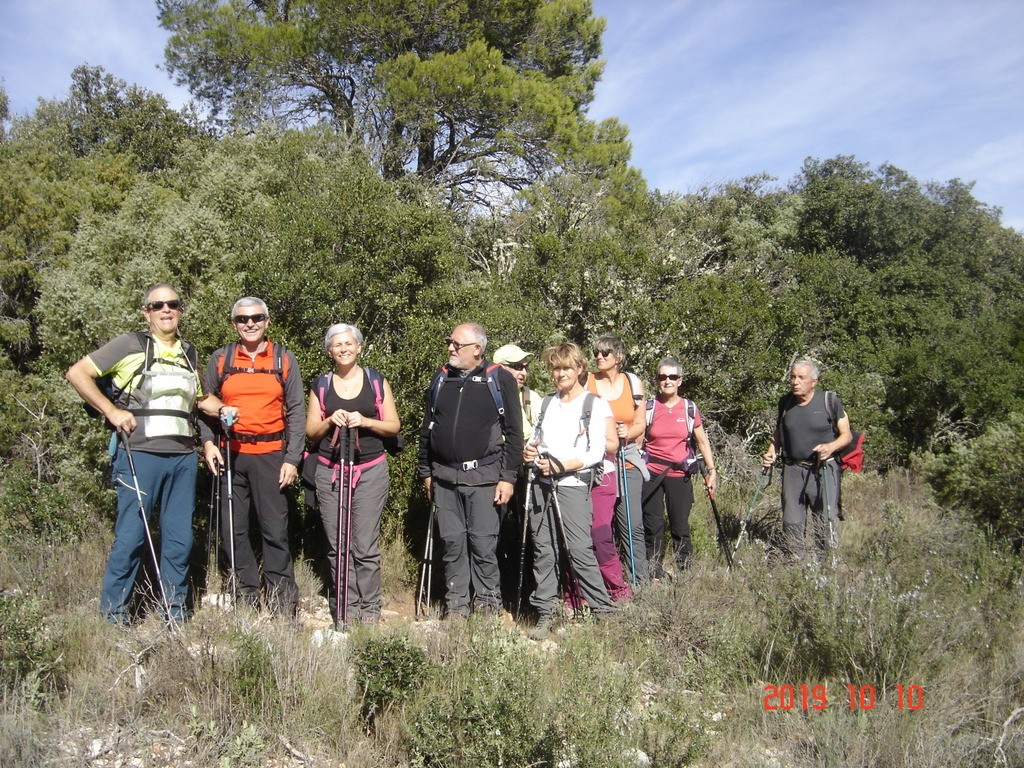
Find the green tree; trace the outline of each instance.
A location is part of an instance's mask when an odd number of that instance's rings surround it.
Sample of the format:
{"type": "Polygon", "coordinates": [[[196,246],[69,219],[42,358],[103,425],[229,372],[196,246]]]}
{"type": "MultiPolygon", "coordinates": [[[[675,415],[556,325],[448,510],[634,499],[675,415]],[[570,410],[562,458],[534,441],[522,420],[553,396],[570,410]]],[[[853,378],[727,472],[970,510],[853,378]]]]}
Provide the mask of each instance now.
{"type": "Polygon", "coordinates": [[[159,0],[161,25],[173,33],[167,49],[168,68],[218,115],[226,111],[234,125],[250,125],[268,118],[295,125],[327,120],[350,140],[362,142],[388,178],[396,178],[409,169],[447,189],[453,202],[481,202],[494,192],[493,183],[519,190],[581,149],[593,131],[584,116],[601,71],[599,56],[603,20],[592,16],[590,0],[306,0],[247,2],[243,0],[159,0]]]}

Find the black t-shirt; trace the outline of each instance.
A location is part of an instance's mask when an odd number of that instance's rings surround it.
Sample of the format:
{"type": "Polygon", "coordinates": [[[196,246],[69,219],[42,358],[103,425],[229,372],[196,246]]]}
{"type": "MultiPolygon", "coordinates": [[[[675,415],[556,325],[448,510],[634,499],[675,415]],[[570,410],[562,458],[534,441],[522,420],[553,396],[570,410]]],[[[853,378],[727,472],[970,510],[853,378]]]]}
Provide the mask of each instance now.
{"type": "MultiPolygon", "coordinates": [[[[376,400],[372,385],[364,368],[362,388],[355,398],[343,399],[337,393],[333,385],[334,375],[330,376],[324,395],[325,418],[339,410],[358,412],[365,417],[377,419],[376,400]]],[[[367,428],[361,427],[357,431],[355,454],[355,464],[362,464],[379,457],[384,451],[383,439],[379,435],[367,428]]],[[[335,455],[339,449],[331,447],[331,441],[335,435],[332,427],[318,445],[321,456],[330,457],[332,461],[344,460],[347,458],[335,455]]]]}
{"type": "MultiPolygon", "coordinates": [[[[810,401],[806,405],[800,406],[792,395],[785,395],[780,402],[783,451],[786,458],[793,461],[810,461],[815,458],[812,449],[817,445],[833,441],[836,437],[835,427],[827,412],[825,395],[824,391],[815,391],[810,401]]],[[[846,415],[838,396],[834,396],[834,416],[837,421],[846,415]]]]}

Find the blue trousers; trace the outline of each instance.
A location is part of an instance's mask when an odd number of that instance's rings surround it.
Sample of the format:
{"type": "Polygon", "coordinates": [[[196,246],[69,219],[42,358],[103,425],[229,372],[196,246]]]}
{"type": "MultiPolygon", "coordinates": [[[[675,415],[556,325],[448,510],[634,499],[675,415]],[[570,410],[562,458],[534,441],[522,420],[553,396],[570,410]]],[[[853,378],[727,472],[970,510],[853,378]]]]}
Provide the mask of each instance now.
{"type": "MultiPolygon", "coordinates": [[[[186,618],[188,564],[193,542],[192,526],[198,465],[195,453],[177,454],[160,454],[132,451],[148,525],[155,507],[160,509],[160,571],[170,610],[169,620],[180,622],[186,618]]],[[[125,623],[129,620],[128,606],[141,562],[150,557],[142,519],[127,456],[123,447],[119,447],[112,462],[112,476],[118,498],[118,515],[114,530],[115,536],[104,577],[100,601],[100,613],[113,623],[125,623]]]]}

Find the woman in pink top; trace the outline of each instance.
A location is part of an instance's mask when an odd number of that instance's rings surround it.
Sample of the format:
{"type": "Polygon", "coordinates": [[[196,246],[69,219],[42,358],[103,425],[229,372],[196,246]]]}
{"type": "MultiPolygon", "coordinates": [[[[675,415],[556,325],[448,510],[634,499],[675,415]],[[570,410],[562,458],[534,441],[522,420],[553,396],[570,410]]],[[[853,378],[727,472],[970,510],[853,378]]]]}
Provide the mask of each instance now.
{"type": "MultiPolygon", "coordinates": [[[[635,584],[644,584],[648,577],[647,560],[642,518],[641,491],[643,476],[635,464],[626,462],[625,478],[617,477],[615,455],[607,454],[604,461],[605,471],[602,483],[593,489],[592,496],[594,518],[592,535],[599,565],[607,588],[613,600],[629,599],[633,592],[623,577],[623,560],[626,573],[635,584]],[[622,561],[614,544],[617,532],[622,561]],[[628,494],[628,500],[620,494],[624,483],[628,494]]],[[[645,428],[642,387],[638,378],[623,371],[626,358],[624,345],[619,337],[607,335],[596,340],[594,351],[596,370],[586,381],[587,388],[607,401],[611,407],[620,441],[631,447],[640,461],[634,442],[643,435],[645,428]]]]}
{"type": "Polygon", "coordinates": [[[661,578],[664,574],[661,563],[665,542],[664,509],[668,510],[675,565],[681,569],[687,567],[693,554],[693,550],[688,519],[694,498],[692,477],[699,476],[698,455],[702,456],[709,471],[708,490],[713,494],[717,479],[711,447],[698,410],[693,402],[678,395],[683,369],[674,358],[665,358],[659,363],[657,376],[658,396],[646,404],[649,409],[645,448],[648,455],[647,464],[651,477],[643,484],[643,520],[646,537],[646,551],[651,578],[661,578]]]}

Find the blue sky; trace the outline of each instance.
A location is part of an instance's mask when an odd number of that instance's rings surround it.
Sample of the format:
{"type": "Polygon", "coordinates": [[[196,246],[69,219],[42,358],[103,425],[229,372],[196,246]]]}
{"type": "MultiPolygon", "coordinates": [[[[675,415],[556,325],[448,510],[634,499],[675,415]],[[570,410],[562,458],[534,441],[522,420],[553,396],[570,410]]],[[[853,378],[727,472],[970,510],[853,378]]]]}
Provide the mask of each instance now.
{"type": "MultiPolygon", "coordinates": [[[[687,193],[703,186],[767,171],[784,185],[797,174],[805,158],[853,155],[874,167],[891,162],[921,181],[974,180],[977,198],[1004,210],[1003,222],[1024,232],[1024,4],[1014,0],[594,0],[595,12],[609,19],[604,39],[605,72],[589,113],[594,119],[616,116],[629,126],[634,160],[652,187],[687,193]]],[[[159,68],[167,35],[156,24],[155,4],[146,0],[0,0],[0,77],[16,114],[32,112],[38,98],[64,97],[72,69],[80,63],[99,65],[115,76],[165,94],[175,107],[189,99],[159,68]]]]}

